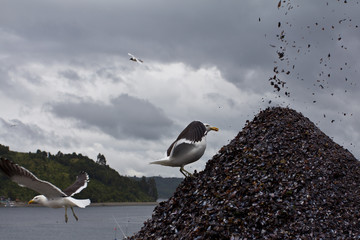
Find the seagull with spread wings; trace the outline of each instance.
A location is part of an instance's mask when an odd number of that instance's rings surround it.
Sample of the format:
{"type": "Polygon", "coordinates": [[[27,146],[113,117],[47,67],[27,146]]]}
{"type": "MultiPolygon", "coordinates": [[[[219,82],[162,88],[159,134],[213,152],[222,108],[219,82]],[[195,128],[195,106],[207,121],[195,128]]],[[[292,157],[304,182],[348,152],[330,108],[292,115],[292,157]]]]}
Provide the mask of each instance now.
{"type": "Polygon", "coordinates": [[[77,177],[76,181],[70,186],[63,191],[54,185],[46,181],[39,179],[35,175],[25,168],[7,159],[0,157],[0,168],[9,178],[20,186],[29,188],[41,194],[42,195],[35,196],[31,201],[30,199],[29,204],[34,203],[38,203],[44,206],[54,208],[58,208],[65,207],[65,222],[68,222],[67,209],[69,206],[72,211],[74,217],[77,221],[78,219],[72,207],[77,207],[84,208],[91,203],[90,199],[76,199],[71,197],[86,188],[89,181],[89,175],[85,172],[81,172],[77,177]]]}
{"type": "Polygon", "coordinates": [[[175,141],[171,144],[166,153],[166,157],[162,159],[149,163],[152,164],[156,164],[166,166],[176,167],[180,167],[180,171],[185,177],[193,175],[185,170],[184,166],[200,159],[203,155],[205,151],[206,147],[206,136],[209,131],[218,131],[219,129],[208,124],[197,121],[193,121],[181,132],[175,141]]]}
{"type": "Polygon", "coordinates": [[[137,58],[133,55],[130,53],[127,54],[131,57],[130,58],[129,60],[140,63],[141,65],[143,62],[141,59],[137,58]]]}

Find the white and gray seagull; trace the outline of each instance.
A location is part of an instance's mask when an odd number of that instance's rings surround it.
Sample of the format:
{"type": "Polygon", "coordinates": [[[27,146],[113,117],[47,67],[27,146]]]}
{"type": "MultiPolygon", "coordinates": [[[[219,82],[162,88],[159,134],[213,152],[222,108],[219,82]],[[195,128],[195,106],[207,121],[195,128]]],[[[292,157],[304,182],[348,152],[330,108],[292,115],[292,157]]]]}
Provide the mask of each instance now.
{"type": "Polygon", "coordinates": [[[157,164],[165,166],[180,167],[180,171],[185,177],[193,175],[183,168],[186,165],[194,162],[200,159],[203,155],[205,151],[206,147],[206,136],[208,132],[212,130],[216,131],[220,130],[216,127],[210,126],[209,124],[205,124],[199,121],[193,121],[182,131],[175,141],[171,144],[166,153],[166,157],[162,159],[149,163],[152,164],[157,164]]]}
{"type": "Polygon", "coordinates": [[[130,58],[129,60],[140,63],[141,65],[143,62],[141,59],[137,58],[133,55],[130,53],[127,54],[131,57],[130,58]]]}
{"type": "Polygon", "coordinates": [[[52,208],[58,208],[65,207],[65,222],[68,222],[67,208],[70,207],[75,218],[78,222],[78,218],[74,212],[73,207],[78,206],[76,207],[84,208],[91,203],[90,199],[76,199],[71,197],[86,188],[89,181],[89,175],[85,172],[81,172],[77,177],[76,181],[70,186],[63,191],[54,185],[46,181],[41,180],[35,176],[35,175],[25,168],[5,158],[1,157],[0,162],[0,168],[9,178],[20,186],[29,188],[43,195],[35,196],[33,199],[29,201],[29,204],[34,203],[38,203],[44,206],[52,208]]]}

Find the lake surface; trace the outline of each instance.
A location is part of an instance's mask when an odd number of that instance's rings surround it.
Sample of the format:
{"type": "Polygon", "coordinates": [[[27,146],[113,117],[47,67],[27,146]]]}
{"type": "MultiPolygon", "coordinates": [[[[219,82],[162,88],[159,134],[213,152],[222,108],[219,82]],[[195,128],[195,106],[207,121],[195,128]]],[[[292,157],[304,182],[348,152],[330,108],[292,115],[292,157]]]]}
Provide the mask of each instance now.
{"type": "Polygon", "coordinates": [[[68,240],[72,239],[81,240],[91,240],[124,239],[124,236],[130,236],[140,230],[146,220],[150,218],[156,205],[139,205],[137,206],[110,206],[88,207],[84,209],[73,208],[80,221],[76,221],[72,214],[71,209],[68,209],[68,223],[65,223],[64,218],[65,211],[64,208],[56,209],[41,207],[26,207],[0,208],[0,240],[20,240],[24,239],[29,240],[68,240]]]}

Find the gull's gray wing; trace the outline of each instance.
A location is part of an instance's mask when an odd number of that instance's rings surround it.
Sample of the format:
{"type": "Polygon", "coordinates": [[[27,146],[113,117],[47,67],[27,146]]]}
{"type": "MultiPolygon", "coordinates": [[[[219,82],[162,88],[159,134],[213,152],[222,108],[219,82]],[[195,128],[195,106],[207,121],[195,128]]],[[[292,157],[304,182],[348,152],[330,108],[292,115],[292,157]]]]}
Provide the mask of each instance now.
{"type": "Polygon", "coordinates": [[[89,182],[89,177],[87,173],[85,172],[81,172],[77,177],[76,181],[70,186],[64,190],[64,194],[65,192],[68,196],[72,196],[80,192],[85,188],[87,187],[87,183],[89,182]]]}
{"type": "Polygon", "coordinates": [[[167,151],[167,156],[170,156],[170,154],[176,142],[181,141],[197,142],[201,141],[204,136],[206,132],[206,128],[202,122],[198,121],[193,121],[181,132],[177,138],[170,146],[167,151]]]}
{"type": "Polygon", "coordinates": [[[49,198],[63,197],[67,195],[54,185],[46,181],[41,180],[35,176],[35,175],[25,168],[16,164],[10,160],[0,157],[0,168],[9,178],[20,186],[29,188],[49,198]]]}
{"type": "Polygon", "coordinates": [[[188,154],[193,151],[196,147],[195,148],[194,144],[189,143],[185,142],[181,142],[181,143],[176,144],[172,151],[172,157],[177,158],[179,156],[183,156],[188,154]]]}
{"type": "Polygon", "coordinates": [[[192,142],[197,142],[201,141],[204,136],[206,132],[206,128],[204,124],[202,122],[198,121],[193,121],[181,132],[176,140],[185,139],[192,142]]]}

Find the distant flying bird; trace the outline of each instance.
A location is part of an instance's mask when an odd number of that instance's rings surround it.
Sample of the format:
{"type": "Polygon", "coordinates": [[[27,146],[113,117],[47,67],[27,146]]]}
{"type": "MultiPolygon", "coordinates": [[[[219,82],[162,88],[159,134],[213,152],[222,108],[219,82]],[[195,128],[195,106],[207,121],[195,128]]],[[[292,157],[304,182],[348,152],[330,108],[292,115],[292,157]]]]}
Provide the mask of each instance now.
{"type": "Polygon", "coordinates": [[[133,55],[129,53],[128,54],[131,58],[129,60],[140,63],[141,65],[143,62],[141,59],[137,58],[133,55]]]}
{"type": "Polygon", "coordinates": [[[203,155],[205,151],[206,147],[206,136],[209,131],[218,131],[218,128],[210,126],[209,124],[205,124],[199,121],[193,121],[183,130],[175,141],[171,144],[166,153],[166,157],[157,161],[152,162],[149,164],[156,164],[166,166],[176,167],[180,167],[180,171],[185,177],[193,175],[185,170],[184,166],[200,159],[203,155]]]}
{"type": "Polygon", "coordinates": [[[89,181],[89,177],[87,173],[83,172],[79,174],[76,181],[70,186],[63,191],[54,185],[46,181],[41,180],[35,176],[35,175],[25,168],[7,159],[0,157],[0,169],[13,181],[22,187],[26,187],[38,192],[43,195],[35,196],[31,201],[30,199],[29,204],[34,203],[38,203],[44,206],[54,208],[58,208],[65,207],[65,222],[68,222],[67,208],[70,207],[75,218],[78,222],[78,218],[75,214],[73,208],[75,206],[82,208],[84,208],[91,203],[89,199],[81,199],[81,200],[73,198],[72,196],[80,192],[85,188],[86,188],[89,181]]]}

